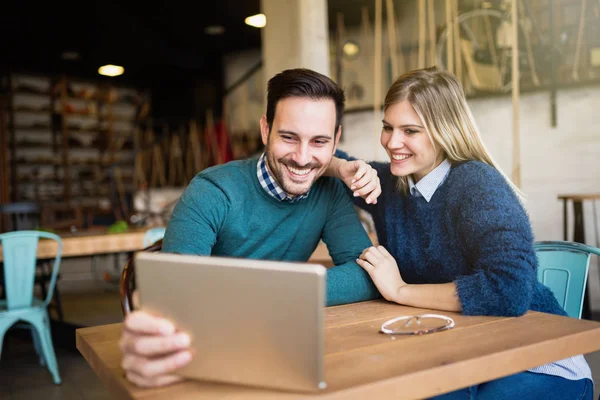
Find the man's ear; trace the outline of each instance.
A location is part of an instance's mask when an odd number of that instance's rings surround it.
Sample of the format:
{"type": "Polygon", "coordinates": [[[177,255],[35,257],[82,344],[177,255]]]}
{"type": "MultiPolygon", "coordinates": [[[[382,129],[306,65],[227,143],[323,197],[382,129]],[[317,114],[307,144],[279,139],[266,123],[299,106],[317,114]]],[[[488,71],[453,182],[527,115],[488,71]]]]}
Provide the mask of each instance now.
{"type": "Polygon", "coordinates": [[[340,123],[340,125],[337,132],[335,136],[334,147],[333,152],[334,154],[337,149],[337,147],[339,143],[339,141],[341,137],[342,130],[342,126],[340,123]]]}
{"type": "Polygon", "coordinates": [[[270,130],[269,126],[267,122],[266,115],[263,115],[260,121],[260,125],[262,141],[265,146],[266,146],[268,142],[269,130],[270,130]]]}

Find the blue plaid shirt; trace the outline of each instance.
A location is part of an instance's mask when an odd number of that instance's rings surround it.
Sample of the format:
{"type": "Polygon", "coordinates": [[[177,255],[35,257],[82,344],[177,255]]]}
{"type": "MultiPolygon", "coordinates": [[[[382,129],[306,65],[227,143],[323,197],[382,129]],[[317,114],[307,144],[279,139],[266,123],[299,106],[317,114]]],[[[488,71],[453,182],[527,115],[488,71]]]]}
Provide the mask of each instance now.
{"type": "Polygon", "coordinates": [[[267,167],[266,162],[266,157],[264,152],[260,157],[257,164],[257,173],[258,179],[261,185],[269,195],[281,201],[295,202],[304,199],[308,197],[309,191],[305,194],[297,196],[291,197],[281,188],[270,173],[267,167]]]}

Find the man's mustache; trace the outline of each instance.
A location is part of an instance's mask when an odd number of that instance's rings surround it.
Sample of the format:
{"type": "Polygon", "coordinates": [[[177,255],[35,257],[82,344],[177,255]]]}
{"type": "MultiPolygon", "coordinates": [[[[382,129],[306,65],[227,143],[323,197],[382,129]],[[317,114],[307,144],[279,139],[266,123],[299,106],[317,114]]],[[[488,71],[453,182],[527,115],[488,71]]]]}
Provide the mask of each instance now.
{"type": "Polygon", "coordinates": [[[311,169],[315,168],[319,168],[322,166],[321,164],[312,162],[305,165],[301,165],[296,162],[292,160],[280,160],[281,163],[289,167],[290,167],[298,169],[304,169],[308,168],[311,169]]]}

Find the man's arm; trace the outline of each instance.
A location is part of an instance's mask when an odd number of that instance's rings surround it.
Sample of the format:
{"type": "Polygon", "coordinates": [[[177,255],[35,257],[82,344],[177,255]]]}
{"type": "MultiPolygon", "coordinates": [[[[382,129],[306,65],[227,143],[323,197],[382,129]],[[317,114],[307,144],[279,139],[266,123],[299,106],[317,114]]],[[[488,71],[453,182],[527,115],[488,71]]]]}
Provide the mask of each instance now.
{"type": "Polygon", "coordinates": [[[332,190],[327,219],[323,232],[322,239],[326,244],[335,266],[327,271],[327,306],[357,302],[379,298],[380,294],[367,273],[355,261],[365,248],[373,245],[358,218],[351,202],[340,182],[332,179],[330,189],[332,190]]]}
{"type": "MultiPolygon", "coordinates": [[[[123,331],[120,341],[120,348],[123,354],[122,366],[128,380],[142,387],[153,387],[166,385],[182,380],[173,372],[189,363],[193,356],[189,348],[191,341],[186,333],[178,332],[177,327],[170,321],[143,311],[134,311],[125,318],[123,331]]],[[[165,234],[162,251],[187,254],[210,255],[219,230],[226,217],[229,207],[229,203],[224,193],[212,183],[204,178],[196,177],[186,189],[174,210],[165,234]]]]}
{"type": "Polygon", "coordinates": [[[175,207],[167,227],[163,241],[162,252],[202,255],[210,255],[213,247],[216,242],[217,234],[225,220],[230,206],[228,199],[221,189],[205,178],[201,177],[195,177],[186,189],[175,207]]]}

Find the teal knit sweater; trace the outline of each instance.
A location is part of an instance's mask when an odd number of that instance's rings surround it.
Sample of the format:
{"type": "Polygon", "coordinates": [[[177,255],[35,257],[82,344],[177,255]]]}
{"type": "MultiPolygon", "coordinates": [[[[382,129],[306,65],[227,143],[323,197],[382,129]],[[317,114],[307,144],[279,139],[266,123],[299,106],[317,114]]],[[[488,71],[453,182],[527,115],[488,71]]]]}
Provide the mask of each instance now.
{"type": "Polygon", "coordinates": [[[209,168],[199,173],[191,182],[176,205],[165,234],[162,251],[175,253],[303,262],[309,259],[321,239],[326,243],[335,266],[327,271],[327,306],[363,301],[380,297],[368,274],[354,262],[365,248],[372,245],[358,218],[341,182],[335,179],[322,177],[313,185],[308,198],[293,203],[280,201],[272,197],[261,187],[256,174],[257,157],[209,168]]]}

